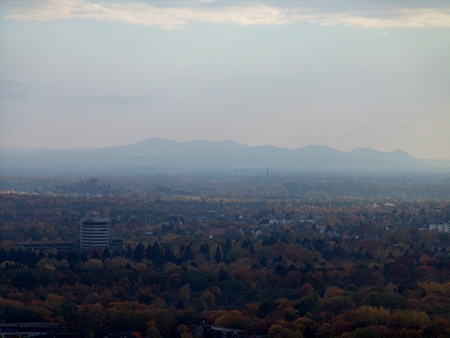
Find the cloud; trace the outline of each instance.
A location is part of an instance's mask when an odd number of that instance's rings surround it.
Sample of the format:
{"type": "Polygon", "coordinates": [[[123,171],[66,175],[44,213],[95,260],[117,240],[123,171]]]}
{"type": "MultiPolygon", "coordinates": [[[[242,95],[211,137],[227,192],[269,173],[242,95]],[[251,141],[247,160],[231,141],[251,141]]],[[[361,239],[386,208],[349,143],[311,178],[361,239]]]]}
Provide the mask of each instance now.
{"type": "Polygon", "coordinates": [[[10,20],[41,21],[80,18],[109,22],[119,22],[140,25],[156,26],[167,29],[181,28],[191,23],[204,23],[250,25],[283,25],[298,22],[306,22],[325,26],[340,25],[367,28],[435,27],[450,27],[450,7],[426,8],[398,7],[388,6],[375,9],[361,7],[357,10],[352,11],[344,10],[343,6],[338,7],[320,6],[329,2],[316,1],[315,6],[301,7],[301,1],[296,5],[283,6],[284,1],[274,4],[269,4],[255,1],[251,2],[189,1],[169,1],[163,2],[163,6],[157,6],[147,2],[117,2],[96,3],[83,0],[56,0],[24,1],[17,0],[10,1],[3,5],[3,12],[8,13],[3,17],[10,20]]]}
{"type": "Polygon", "coordinates": [[[132,105],[147,102],[153,97],[149,96],[127,96],[112,94],[110,95],[83,96],[73,96],[66,99],[67,102],[74,104],[102,105],[132,105]]]}

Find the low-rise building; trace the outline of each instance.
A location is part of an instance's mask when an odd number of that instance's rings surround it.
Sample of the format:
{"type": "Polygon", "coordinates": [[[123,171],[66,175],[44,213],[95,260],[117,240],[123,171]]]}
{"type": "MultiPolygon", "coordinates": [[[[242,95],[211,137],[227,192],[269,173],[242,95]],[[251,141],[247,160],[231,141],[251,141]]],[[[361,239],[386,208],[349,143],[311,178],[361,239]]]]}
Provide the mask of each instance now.
{"type": "Polygon", "coordinates": [[[41,336],[48,333],[55,331],[60,327],[60,323],[35,322],[29,323],[0,323],[0,338],[4,338],[12,336],[27,337],[32,337],[41,336]]]}
{"type": "Polygon", "coordinates": [[[59,242],[24,242],[18,243],[18,245],[24,248],[28,251],[50,251],[57,250],[55,251],[69,252],[74,251],[77,247],[77,242],[67,241],[63,241],[59,242]]]}

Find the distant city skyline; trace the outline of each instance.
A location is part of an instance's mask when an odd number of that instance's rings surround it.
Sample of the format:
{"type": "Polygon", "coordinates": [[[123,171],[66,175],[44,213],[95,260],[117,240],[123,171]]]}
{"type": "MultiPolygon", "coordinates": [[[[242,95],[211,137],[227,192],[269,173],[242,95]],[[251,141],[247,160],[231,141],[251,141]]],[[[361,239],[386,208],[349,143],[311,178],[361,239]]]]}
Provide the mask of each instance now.
{"type": "Polygon", "coordinates": [[[343,151],[366,147],[386,152],[400,149],[419,159],[450,159],[450,4],[446,1],[355,1],[349,0],[289,1],[281,0],[221,1],[205,0],[135,1],[41,0],[31,1],[4,0],[0,5],[0,148],[101,148],[136,143],[156,136],[180,142],[203,139],[213,141],[232,140],[249,146],[270,145],[292,149],[312,145],[323,145],[343,151]]]}

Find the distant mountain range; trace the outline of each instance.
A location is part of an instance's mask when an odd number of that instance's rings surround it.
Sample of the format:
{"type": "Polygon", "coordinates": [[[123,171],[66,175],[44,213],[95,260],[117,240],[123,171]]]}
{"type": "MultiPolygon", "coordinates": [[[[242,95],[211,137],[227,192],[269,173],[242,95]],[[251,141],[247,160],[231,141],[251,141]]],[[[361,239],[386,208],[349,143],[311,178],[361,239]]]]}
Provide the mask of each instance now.
{"type": "Polygon", "coordinates": [[[62,169],[93,168],[145,168],[162,169],[166,168],[187,169],[257,169],[266,168],[301,171],[342,172],[450,172],[450,160],[427,160],[415,159],[403,151],[381,152],[368,148],[360,148],[347,152],[340,151],[324,146],[310,146],[294,149],[281,148],[273,146],[247,146],[230,140],[218,142],[199,140],[184,142],[177,142],[159,138],[152,138],[142,142],[109,148],[61,150],[57,149],[0,149],[0,168],[6,169],[21,168],[58,168],[62,169]]]}

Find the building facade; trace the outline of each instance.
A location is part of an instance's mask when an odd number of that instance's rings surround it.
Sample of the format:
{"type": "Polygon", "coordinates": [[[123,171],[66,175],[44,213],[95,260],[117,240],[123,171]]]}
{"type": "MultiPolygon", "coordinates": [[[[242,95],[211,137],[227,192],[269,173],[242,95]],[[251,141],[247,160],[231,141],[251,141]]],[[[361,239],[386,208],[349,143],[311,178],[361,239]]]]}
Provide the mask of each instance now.
{"type": "Polygon", "coordinates": [[[94,247],[100,247],[104,248],[109,247],[110,241],[109,234],[110,222],[108,218],[82,218],[80,226],[80,248],[83,249],[88,250],[94,247]]]}
{"type": "Polygon", "coordinates": [[[450,223],[446,223],[444,224],[430,224],[429,226],[429,230],[432,231],[436,229],[440,232],[450,233],[450,223]]]}
{"type": "Polygon", "coordinates": [[[69,252],[73,251],[78,247],[77,242],[66,241],[63,241],[59,242],[22,242],[17,244],[17,245],[22,247],[29,251],[51,251],[55,250],[58,251],[69,252]]]}

